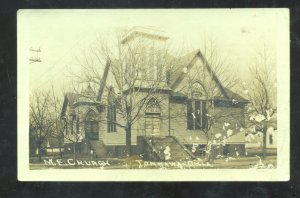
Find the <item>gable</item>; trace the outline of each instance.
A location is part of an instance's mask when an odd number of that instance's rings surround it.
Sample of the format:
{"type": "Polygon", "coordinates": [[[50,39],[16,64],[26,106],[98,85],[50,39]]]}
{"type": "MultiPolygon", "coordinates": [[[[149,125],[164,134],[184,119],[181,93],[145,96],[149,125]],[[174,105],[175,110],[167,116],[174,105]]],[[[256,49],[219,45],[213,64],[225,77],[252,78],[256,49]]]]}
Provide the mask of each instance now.
{"type": "Polygon", "coordinates": [[[213,72],[209,71],[207,67],[203,62],[199,55],[199,51],[196,51],[185,56],[185,61],[181,62],[180,67],[177,66],[176,71],[178,73],[174,73],[173,82],[174,83],[170,82],[170,85],[174,91],[181,92],[188,95],[191,91],[192,87],[195,83],[200,84],[202,88],[204,94],[210,98],[213,96],[223,96],[221,90],[219,89],[218,82],[213,76],[213,72]],[[185,62],[186,64],[183,63],[185,62]]]}
{"type": "Polygon", "coordinates": [[[61,114],[61,118],[63,118],[66,114],[68,107],[71,103],[71,105],[79,98],[79,94],[71,93],[66,93],[65,95],[63,104],[61,114]]]}
{"type": "Polygon", "coordinates": [[[209,98],[215,97],[221,100],[230,100],[234,99],[240,102],[248,103],[248,101],[236,93],[227,88],[223,86],[220,80],[206,60],[200,50],[197,50],[186,55],[178,59],[176,66],[173,66],[169,71],[170,77],[169,84],[173,91],[180,92],[187,94],[190,92],[190,88],[192,84],[196,82],[200,83],[205,90],[206,93],[209,98]]]}
{"type": "Polygon", "coordinates": [[[92,96],[93,95],[85,95],[83,94],[88,92],[84,91],[82,94],[72,93],[66,93],[64,99],[62,108],[61,113],[61,119],[63,119],[68,113],[69,110],[70,112],[70,108],[75,108],[83,106],[92,106],[96,107],[98,111],[101,111],[103,107],[103,104],[100,102],[96,100],[96,95],[92,96]]]}
{"type": "Polygon", "coordinates": [[[189,68],[193,66],[193,64],[196,59],[196,55],[198,51],[198,50],[189,53],[181,57],[177,58],[174,58],[173,56],[174,61],[172,61],[173,65],[172,66],[169,70],[169,78],[168,82],[171,87],[173,88],[180,83],[183,78],[182,74],[183,75],[185,75],[184,69],[189,67],[189,68]]]}

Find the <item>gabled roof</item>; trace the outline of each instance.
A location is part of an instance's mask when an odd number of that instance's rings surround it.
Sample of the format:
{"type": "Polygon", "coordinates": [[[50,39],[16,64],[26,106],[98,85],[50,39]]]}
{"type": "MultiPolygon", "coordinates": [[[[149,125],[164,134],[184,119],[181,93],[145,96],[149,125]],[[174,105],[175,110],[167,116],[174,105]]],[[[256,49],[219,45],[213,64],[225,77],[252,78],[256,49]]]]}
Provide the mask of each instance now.
{"type": "Polygon", "coordinates": [[[96,100],[96,95],[84,95],[87,94],[92,94],[91,90],[88,88],[81,93],[82,94],[74,93],[66,93],[65,95],[63,104],[61,112],[61,118],[63,118],[66,114],[67,109],[68,105],[73,105],[71,106],[75,107],[78,105],[97,105],[101,104],[100,102],[96,100]]]}
{"type": "MultiPolygon", "coordinates": [[[[194,65],[197,59],[201,59],[208,71],[208,72],[212,74],[212,77],[219,89],[222,94],[222,97],[217,97],[214,99],[222,100],[226,100],[230,101],[234,99],[239,102],[247,103],[249,101],[244,98],[238,94],[223,86],[221,82],[203,55],[200,50],[196,50],[178,58],[173,57],[170,55],[167,59],[166,66],[172,65],[172,62],[176,64],[172,67],[167,69],[168,84],[172,91],[176,89],[176,88],[182,81],[190,70],[194,65]]],[[[109,63],[112,73],[117,84],[120,89],[121,83],[121,62],[116,59],[110,59],[109,63]]],[[[105,83],[105,80],[103,78],[103,82],[105,83]]],[[[103,75],[104,77],[108,75],[103,75]]]]}
{"type": "Polygon", "coordinates": [[[196,50],[181,57],[177,59],[176,64],[177,62],[176,66],[172,67],[169,71],[170,79],[169,83],[171,88],[174,89],[180,84],[187,74],[190,69],[194,66],[195,61],[199,58],[201,59],[205,67],[207,68],[208,72],[212,74],[212,77],[224,97],[221,97],[218,99],[223,100],[230,100],[234,99],[240,102],[247,102],[249,101],[236,93],[225,87],[222,84],[218,77],[212,69],[211,67],[203,55],[200,50],[196,50]]]}
{"type": "Polygon", "coordinates": [[[111,66],[111,61],[108,57],[108,60],[107,60],[103,75],[100,81],[100,85],[97,97],[97,101],[101,101],[101,100],[103,93],[106,83],[106,82],[108,75],[109,70],[111,66]]]}
{"type": "Polygon", "coordinates": [[[183,79],[179,78],[183,75],[185,75],[184,71],[183,71],[186,66],[189,70],[193,65],[193,60],[195,60],[195,58],[199,50],[197,50],[192,52],[191,52],[183,56],[178,58],[174,58],[174,62],[177,64],[173,66],[173,67],[169,69],[169,75],[170,75],[169,79],[169,83],[172,89],[177,80],[178,83],[183,79]],[[188,67],[189,65],[189,68],[188,67]]]}
{"type": "Polygon", "coordinates": [[[116,82],[119,88],[121,88],[121,72],[123,71],[120,71],[121,67],[121,63],[120,60],[116,59],[110,59],[111,71],[116,82]]]}
{"type": "Polygon", "coordinates": [[[63,118],[66,114],[67,107],[69,104],[73,104],[80,96],[79,94],[75,93],[66,93],[65,95],[63,104],[61,114],[61,118],[63,118]]]}

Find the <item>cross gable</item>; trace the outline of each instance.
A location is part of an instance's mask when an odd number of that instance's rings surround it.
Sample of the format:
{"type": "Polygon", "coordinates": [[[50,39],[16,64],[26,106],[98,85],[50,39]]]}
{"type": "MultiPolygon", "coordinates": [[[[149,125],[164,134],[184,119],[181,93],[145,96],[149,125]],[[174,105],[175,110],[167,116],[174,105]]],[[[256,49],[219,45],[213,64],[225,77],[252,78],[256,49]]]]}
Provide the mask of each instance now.
{"type": "Polygon", "coordinates": [[[181,92],[190,91],[191,89],[192,83],[200,83],[203,87],[206,92],[214,90],[210,97],[215,97],[222,100],[230,100],[234,99],[240,102],[248,102],[248,101],[236,93],[225,87],[223,85],[204,56],[200,50],[196,50],[185,55],[181,57],[177,58],[176,65],[172,67],[169,71],[169,82],[168,80],[169,85],[173,91],[181,92]]]}

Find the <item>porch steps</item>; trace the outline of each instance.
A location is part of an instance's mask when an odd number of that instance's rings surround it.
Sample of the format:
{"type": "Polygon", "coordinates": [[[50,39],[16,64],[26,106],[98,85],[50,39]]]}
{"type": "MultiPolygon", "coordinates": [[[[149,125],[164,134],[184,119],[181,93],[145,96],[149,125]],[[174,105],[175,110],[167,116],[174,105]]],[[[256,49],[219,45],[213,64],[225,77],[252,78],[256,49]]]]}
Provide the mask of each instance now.
{"type": "Polygon", "coordinates": [[[152,146],[155,148],[161,158],[161,160],[170,161],[178,161],[191,160],[195,158],[188,150],[184,145],[180,144],[180,143],[175,137],[169,136],[167,137],[147,137],[152,146]],[[168,145],[170,149],[168,154],[164,153],[165,150],[168,145]],[[168,155],[169,157],[169,158],[167,157],[168,155]]]}
{"type": "Polygon", "coordinates": [[[95,152],[95,156],[98,158],[102,158],[106,157],[106,149],[104,144],[103,141],[95,140],[90,140],[89,142],[92,150],[93,148],[95,152]]]}

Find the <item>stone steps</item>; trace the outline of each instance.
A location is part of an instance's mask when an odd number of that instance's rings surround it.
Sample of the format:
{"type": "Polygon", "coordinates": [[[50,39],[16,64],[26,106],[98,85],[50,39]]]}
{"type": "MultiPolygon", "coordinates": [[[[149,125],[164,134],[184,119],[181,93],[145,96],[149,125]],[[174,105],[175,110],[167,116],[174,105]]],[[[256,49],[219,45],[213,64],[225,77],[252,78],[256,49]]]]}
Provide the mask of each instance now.
{"type": "Polygon", "coordinates": [[[170,158],[166,161],[174,161],[187,160],[191,160],[191,156],[186,152],[187,148],[182,147],[174,138],[170,137],[156,137],[152,138],[149,138],[149,139],[151,143],[157,151],[158,150],[163,156],[167,156],[168,155],[170,158]],[[164,150],[165,150],[168,145],[170,149],[168,154],[164,154],[164,150]]]}

